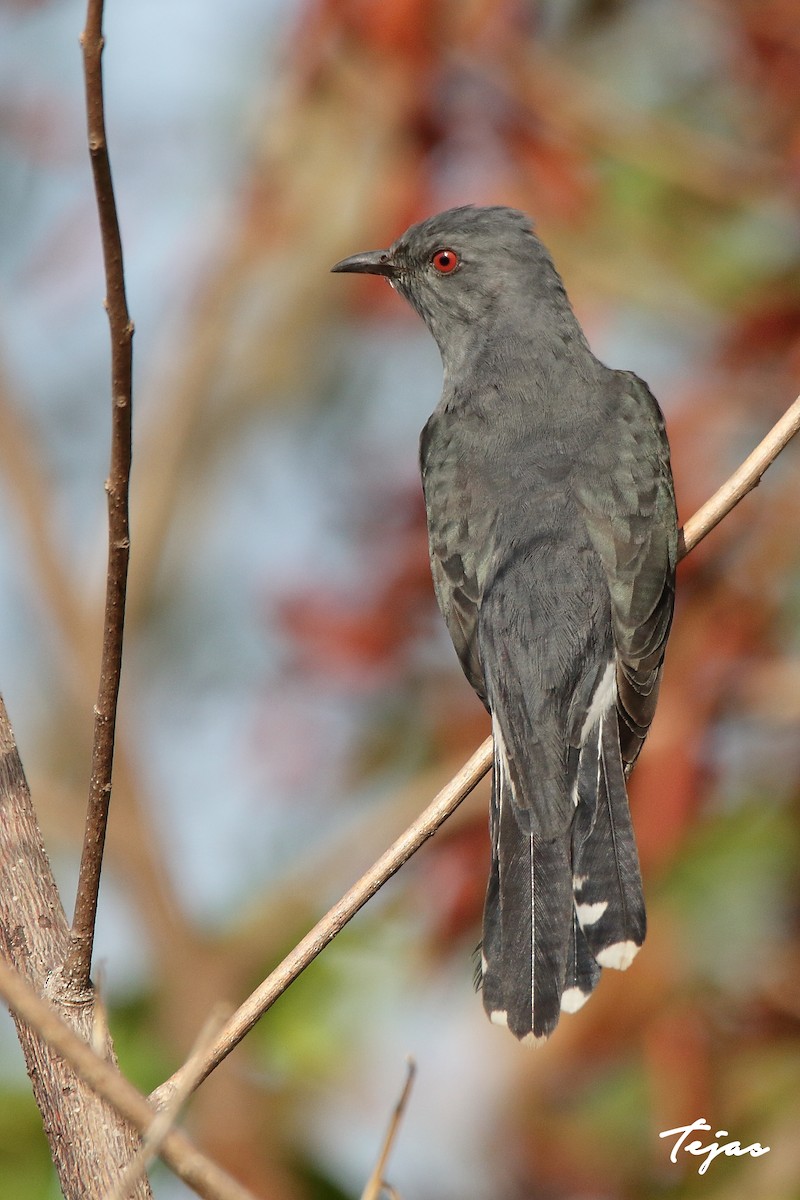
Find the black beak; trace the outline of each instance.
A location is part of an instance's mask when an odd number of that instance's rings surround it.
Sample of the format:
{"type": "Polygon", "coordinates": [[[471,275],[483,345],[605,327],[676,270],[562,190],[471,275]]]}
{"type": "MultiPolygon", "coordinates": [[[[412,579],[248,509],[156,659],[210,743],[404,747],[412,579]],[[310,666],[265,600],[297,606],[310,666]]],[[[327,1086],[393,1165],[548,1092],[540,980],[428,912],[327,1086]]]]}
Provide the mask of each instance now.
{"type": "Polygon", "coordinates": [[[389,252],[384,250],[356,254],[342,260],[332,267],[331,271],[335,273],[362,273],[380,275],[390,278],[396,275],[397,269],[389,252]]]}

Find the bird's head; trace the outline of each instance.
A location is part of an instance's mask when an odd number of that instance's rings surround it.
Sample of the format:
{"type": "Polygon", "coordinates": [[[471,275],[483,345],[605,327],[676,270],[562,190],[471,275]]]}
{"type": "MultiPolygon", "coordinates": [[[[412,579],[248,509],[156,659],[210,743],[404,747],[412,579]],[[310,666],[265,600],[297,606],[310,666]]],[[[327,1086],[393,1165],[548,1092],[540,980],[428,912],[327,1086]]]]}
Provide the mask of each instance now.
{"type": "Polygon", "coordinates": [[[331,271],[382,275],[407,298],[429,327],[446,361],[459,345],[495,325],[500,315],[510,321],[531,313],[539,300],[563,297],[563,289],[547,252],[533,233],[529,217],[508,207],[466,207],[450,209],[411,227],[387,249],[357,254],[336,264],[331,271]]]}

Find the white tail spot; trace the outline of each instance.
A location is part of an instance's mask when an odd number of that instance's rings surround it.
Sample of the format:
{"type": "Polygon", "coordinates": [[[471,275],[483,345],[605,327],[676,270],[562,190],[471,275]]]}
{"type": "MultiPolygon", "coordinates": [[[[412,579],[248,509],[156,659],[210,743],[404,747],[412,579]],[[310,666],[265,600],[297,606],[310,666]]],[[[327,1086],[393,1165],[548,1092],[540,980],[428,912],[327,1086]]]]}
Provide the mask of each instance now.
{"type": "Polygon", "coordinates": [[[577,1011],[586,1003],[591,993],[582,991],[579,987],[574,986],[565,990],[562,995],[560,1004],[561,1010],[567,1013],[573,1013],[577,1011]]]}
{"type": "Polygon", "coordinates": [[[641,947],[629,939],[628,941],[619,942],[605,948],[595,956],[598,963],[603,967],[607,967],[618,970],[625,970],[630,966],[641,947]]]}
{"type": "Polygon", "coordinates": [[[596,923],[603,915],[608,907],[608,901],[599,901],[594,903],[576,904],[576,913],[580,924],[582,928],[596,923]]]}

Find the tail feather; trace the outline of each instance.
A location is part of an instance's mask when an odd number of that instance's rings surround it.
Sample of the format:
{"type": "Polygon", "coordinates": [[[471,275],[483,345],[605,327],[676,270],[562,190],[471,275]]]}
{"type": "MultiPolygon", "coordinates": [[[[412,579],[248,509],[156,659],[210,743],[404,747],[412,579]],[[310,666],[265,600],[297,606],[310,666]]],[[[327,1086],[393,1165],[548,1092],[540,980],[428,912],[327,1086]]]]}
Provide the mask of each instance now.
{"type": "Polygon", "coordinates": [[[594,957],[578,921],[577,914],[573,907],[572,929],[570,938],[564,987],[560,1003],[561,1011],[574,1013],[585,1004],[599,981],[601,969],[594,957]]]}
{"type": "Polygon", "coordinates": [[[628,967],[644,941],[646,926],[645,908],[638,856],[627,797],[615,707],[610,707],[600,718],[582,749],[578,785],[579,802],[576,809],[573,833],[573,885],[577,919],[593,956],[600,965],[620,969],[628,967]]]}
{"type": "Polygon", "coordinates": [[[493,1022],[506,1025],[517,1038],[537,1040],[548,1036],[558,1023],[566,974],[574,912],[571,879],[569,833],[556,840],[542,841],[521,829],[511,801],[509,780],[502,764],[496,761],[492,809],[493,864],[486,896],[483,936],[483,1003],[493,1022]]]}
{"type": "Polygon", "coordinates": [[[601,967],[627,968],[644,941],[646,922],[641,877],[627,797],[616,712],[613,700],[588,732],[580,753],[573,825],[559,838],[543,839],[531,834],[519,818],[502,743],[496,735],[491,815],[492,863],[485,900],[482,947],[482,990],[484,1007],[494,1023],[506,1025],[520,1041],[537,1041],[551,1035],[562,1011],[575,1012],[589,997],[600,979],[601,967]]]}
{"type": "Polygon", "coordinates": [[[492,845],[492,857],[484,907],[481,949],[481,973],[480,982],[484,1007],[489,1015],[507,1011],[503,993],[502,972],[497,965],[503,962],[500,892],[500,873],[498,848],[500,835],[499,827],[500,807],[499,790],[501,786],[501,779],[498,749],[495,742],[491,808],[490,813],[490,833],[492,845]]]}

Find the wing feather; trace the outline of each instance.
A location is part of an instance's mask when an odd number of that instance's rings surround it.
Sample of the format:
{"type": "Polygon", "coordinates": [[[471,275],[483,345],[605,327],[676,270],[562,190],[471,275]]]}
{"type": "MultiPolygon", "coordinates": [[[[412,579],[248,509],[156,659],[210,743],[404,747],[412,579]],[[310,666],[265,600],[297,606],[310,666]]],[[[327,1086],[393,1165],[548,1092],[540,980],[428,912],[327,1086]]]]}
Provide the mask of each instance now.
{"type": "Polygon", "coordinates": [[[592,468],[576,474],[575,489],[590,538],[605,571],[609,593],[613,634],[617,658],[617,696],[622,758],[626,773],[630,771],[644,741],[655,712],[661,669],[673,614],[677,555],[677,518],[667,439],[661,411],[646,385],[633,374],[613,371],[612,417],[616,436],[607,439],[593,457],[592,468]],[[641,421],[643,411],[651,416],[651,421],[641,421]]]}

